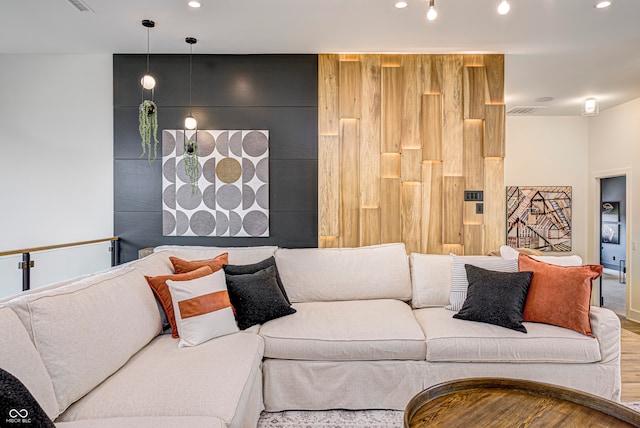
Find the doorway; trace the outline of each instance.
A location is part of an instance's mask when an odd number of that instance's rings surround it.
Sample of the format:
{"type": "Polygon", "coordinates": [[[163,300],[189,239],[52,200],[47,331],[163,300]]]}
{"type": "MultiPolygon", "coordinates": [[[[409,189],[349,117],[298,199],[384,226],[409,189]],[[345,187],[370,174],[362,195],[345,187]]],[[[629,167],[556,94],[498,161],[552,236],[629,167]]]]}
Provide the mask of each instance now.
{"type": "Polygon", "coordinates": [[[620,316],[626,317],[626,298],[627,294],[626,267],[627,256],[626,251],[626,230],[627,224],[626,213],[627,209],[626,186],[626,175],[603,178],[600,181],[600,263],[604,268],[600,281],[600,306],[610,309],[620,316]]]}

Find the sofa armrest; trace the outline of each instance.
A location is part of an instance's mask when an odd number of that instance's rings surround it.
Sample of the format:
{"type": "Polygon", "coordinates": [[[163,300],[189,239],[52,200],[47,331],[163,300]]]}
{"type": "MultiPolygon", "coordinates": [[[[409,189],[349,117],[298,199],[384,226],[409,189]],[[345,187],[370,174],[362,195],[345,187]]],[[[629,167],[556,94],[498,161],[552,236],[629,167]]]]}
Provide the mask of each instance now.
{"type": "Polygon", "coordinates": [[[590,317],[592,332],[599,342],[601,354],[601,362],[606,362],[619,360],[620,356],[620,321],[617,315],[611,310],[604,308],[593,306],[590,309],[590,317]]]}

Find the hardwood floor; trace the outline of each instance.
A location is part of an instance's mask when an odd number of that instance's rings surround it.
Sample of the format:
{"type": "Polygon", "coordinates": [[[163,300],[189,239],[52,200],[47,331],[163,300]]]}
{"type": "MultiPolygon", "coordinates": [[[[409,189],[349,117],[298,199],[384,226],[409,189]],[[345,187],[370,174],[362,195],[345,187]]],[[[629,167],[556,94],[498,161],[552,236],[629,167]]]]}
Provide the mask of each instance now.
{"type": "Polygon", "coordinates": [[[640,401],[640,324],[625,319],[621,319],[621,373],[622,387],[621,402],[640,401]]]}

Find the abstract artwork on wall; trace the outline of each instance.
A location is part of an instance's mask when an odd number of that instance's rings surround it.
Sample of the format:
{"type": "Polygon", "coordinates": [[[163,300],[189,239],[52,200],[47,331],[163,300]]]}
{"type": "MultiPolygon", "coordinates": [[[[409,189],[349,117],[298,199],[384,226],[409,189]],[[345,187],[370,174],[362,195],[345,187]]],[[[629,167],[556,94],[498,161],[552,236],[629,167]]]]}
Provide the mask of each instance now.
{"type": "Polygon", "coordinates": [[[514,247],[535,249],[546,252],[566,252],[571,251],[571,186],[545,187],[530,187],[508,186],[507,191],[507,245],[514,247]]]}
{"type": "MultiPolygon", "coordinates": [[[[197,135],[199,166],[197,188],[192,189],[183,161],[185,130],[162,130],[163,176],[163,236],[214,236],[237,237],[269,237],[269,132],[265,130],[198,130],[197,135]]],[[[187,131],[186,138],[193,138],[196,131],[187,131]]]]}

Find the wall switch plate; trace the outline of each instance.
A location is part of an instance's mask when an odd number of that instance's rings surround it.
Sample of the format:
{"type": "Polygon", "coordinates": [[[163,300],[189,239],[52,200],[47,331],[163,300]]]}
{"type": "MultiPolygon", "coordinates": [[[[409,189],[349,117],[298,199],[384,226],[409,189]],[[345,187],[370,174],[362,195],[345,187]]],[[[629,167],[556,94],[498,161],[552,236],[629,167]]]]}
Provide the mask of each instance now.
{"type": "Polygon", "coordinates": [[[483,214],[483,203],[476,203],[476,214],[483,214]]]}
{"type": "Polygon", "coordinates": [[[483,191],[475,190],[477,191],[471,190],[465,190],[464,193],[464,201],[483,201],[483,191]]]}
{"type": "Polygon", "coordinates": [[[632,250],[637,250],[637,243],[636,241],[632,241],[632,250]]]}

